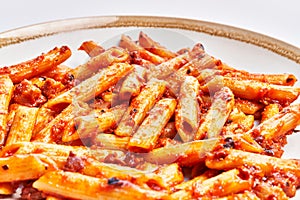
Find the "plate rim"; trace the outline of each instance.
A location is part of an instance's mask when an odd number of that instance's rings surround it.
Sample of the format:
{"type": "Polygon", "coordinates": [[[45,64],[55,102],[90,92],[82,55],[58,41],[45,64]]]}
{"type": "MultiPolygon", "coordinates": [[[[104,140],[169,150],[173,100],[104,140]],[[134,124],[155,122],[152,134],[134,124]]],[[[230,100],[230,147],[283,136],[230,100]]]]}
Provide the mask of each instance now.
{"type": "Polygon", "coordinates": [[[92,16],[57,20],[40,23],[22,27],[10,30],[0,33],[0,48],[11,45],[43,37],[51,36],[56,34],[89,29],[113,28],[124,27],[143,27],[179,29],[193,31],[203,33],[214,36],[227,38],[250,44],[267,49],[279,55],[287,58],[295,62],[300,64],[300,48],[280,40],[260,33],[245,29],[224,24],[194,19],[174,17],[160,16],[128,15],[114,15],[108,16],[92,16]]]}

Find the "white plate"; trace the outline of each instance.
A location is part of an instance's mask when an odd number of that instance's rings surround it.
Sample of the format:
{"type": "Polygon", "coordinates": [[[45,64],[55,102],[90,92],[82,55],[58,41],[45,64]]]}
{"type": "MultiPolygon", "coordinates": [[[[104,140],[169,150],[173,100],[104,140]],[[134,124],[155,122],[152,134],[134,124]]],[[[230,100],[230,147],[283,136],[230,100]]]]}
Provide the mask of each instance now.
{"type": "MultiPolygon", "coordinates": [[[[152,17],[120,17],[113,16],[109,17],[96,17],[68,20],[54,22],[36,25],[6,32],[0,34],[0,66],[4,66],[14,64],[32,58],[57,46],[67,45],[72,49],[73,55],[65,64],[74,67],[87,61],[88,57],[83,53],[76,50],[83,41],[90,40],[97,41],[105,47],[109,47],[113,45],[117,45],[121,34],[126,34],[137,39],[139,31],[143,31],[166,47],[174,50],[178,50],[184,47],[191,47],[197,42],[201,42],[204,46],[206,51],[213,56],[238,69],[244,69],[251,72],[268,73],[293,73],[300,81],[300,49],[272,38],[256,33],[228,26],[200,21],[183,19],[152,17]]],[[[300,135],[296,133],[288,137],[288,143],[285,148],[284,158],[296,158],[300,159],[300,135]]],[[[295,199],[300,199],[299,191],[295,199]]]]}

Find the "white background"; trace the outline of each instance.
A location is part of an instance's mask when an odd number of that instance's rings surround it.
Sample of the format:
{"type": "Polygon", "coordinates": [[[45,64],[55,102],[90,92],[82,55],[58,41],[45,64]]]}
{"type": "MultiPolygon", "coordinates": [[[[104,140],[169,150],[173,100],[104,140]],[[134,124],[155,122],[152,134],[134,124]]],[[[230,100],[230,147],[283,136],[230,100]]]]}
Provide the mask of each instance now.
{"type": "Polygon", "coordinates": [[[295,46],[300,47],[300,1],[296,0],[200,0],[105,0],[83,0],[79,1],[75,0],[50,0],[46,1],[38,0],[2,0],[0,8],[0,32],[37,23],[45,22],[55,20],[79,17],[90,16],[115,15],[145,15],[166,16],[197,19],[230,25],[258,32],[282,40],[295,46]]]}

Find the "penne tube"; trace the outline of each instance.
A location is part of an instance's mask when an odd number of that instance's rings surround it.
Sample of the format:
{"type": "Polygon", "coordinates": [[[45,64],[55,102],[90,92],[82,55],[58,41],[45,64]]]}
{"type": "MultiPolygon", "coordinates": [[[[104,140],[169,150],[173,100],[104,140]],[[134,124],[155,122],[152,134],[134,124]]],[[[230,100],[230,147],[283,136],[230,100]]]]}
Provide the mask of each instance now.
{"type": "Polygon", "coordinates": [[[148,60],[155,64],[159,64],[165,61],[164,60],[162,57],[161,57],[146,50],[144,48],[137,44],[133,41],[132,41],[130,37],[122,34],[121,39],[119,43],[119,46],[125,49],[126,49],[131,52],[136,51],[138,52],[143,59],[148,60]]]}
{"type": "Polygon", "coordinates": [[[144,189],[127,181],[122,181],[118,179],[113,177],[108,179],[106,178],[97,178],[80,174],[78,173],[70,172],[56,171],[47,173],[43,176],[33,183],[33,187],[39,190],[44,192],[62,196],[68,198],[84,199],[88,200],[107,199],[133,199],[167,199],[167,194],[163,192],[155,191],[147,189],[144,189]]]}
{"type": "Polygon", "coordinates": [[[232,91],[236,97],[242,98],[250,100],[261,101],[270,101],[271,98],[273,101],[277,101],[282,104],[288,104],[296,100],[299,95],[299,89],[295,87],[287,86],[275,85],[257,81],[251,80],[241,80],[230,77],[216,76],[212,79],[201,88],[205,93],[211,92],[213,93],[221,87],[229,87],[232,91]]]}
{"type": "Polygon", "coordinates": [[[275,103],[271,104],[270,104],[265,107],[262,113],[261,120],[261,122],[263,122],[271,118],[275,115],[279,113],[280,111],[280,105],[275,103]]]}
{"type": "Polygon", "coordinates": [[[217,170],[208,169],[202,174],[191,179],[176,185],[174,187],[175,190],[181,190],[192,191],[193,189],[193,185],[197,183],[202,183],[203,181],[213,177],[219,174],[220,172],[217,170]]]}
{"type": "Polygon", "coordinates": [[[9,76],[13,82],[14,83],[18,83],[24,80],[25,79],[30,79],[43,73],[51,69],[60,64],[66,60],[71,56],[71,51],[67,46],[63,46],[59,48],[57,47],[53,49],[47,53],[41,55],[34,59],[18,64],[7,67],[0,68],[0,75],[9,75],[9,76]]]}
{"type": "Polygon", "coordinates": [[[247,100],[243,99],[237,98],[235,100],[235,107],[242,111],[244,113],[248,115],[253,115],[262,109],[264,106],[263,104],[249,100],[247,100]]]}
{"type": "Polygon", "coordinates": [[[232,149],[222,149],[224,150],[214,152],[206,158],[205,163],[208,168],[221,170],[227,170],[237,168],[244,166],[254,166],[261,171],[261,173],[267,176],[272,174],[276,170],[280,170],[285,173],[291,173],[295,175],[299,178],[300,174],[299,161],[295,160],[277,158],[275,157],[264,155],[232,149]]]}
{"type": "Polygon", "coordinates": [[[103,69],[92,77],[80,83],[80,84],[68,91],[63,93],[52,99],[51,99],[40,108],[38,115],[35,129],[35,133],[39,132],[45,127],[45,123],[51,121],[49,115],[49,109],[51,110],[60,105],[64,105],[74,103],[77,101],[79,102],[83,101],[87,101],[91,99],[110,88],[112,86],[116,84],[121,78],[125,76],[133,70],[133,66],[126,63],[116,63],[103,69]]]}
{"type": "Polygon", "coordinates": [[[206,69],[202,71],[201,71],[199,77],[198,75],[199,81],[202,80],[202,81],[207,80],[212,77],[216,75],[220,75],[222,76],[229,77],[241,80],[252,80],[276,85],[293,86],[297,80],[297,78],[292,74],[285,74],[287,73],[281,74],[260,74],[250,73],[246,71],[234,69],[206,69]]]}
{"type": "Polygon", "coordinates": [[[187,53],[180,55],[169,60],[158,65],[151,67],[147,75],[147,79],[150,80],[151,78],[155,78],[160,79],[167,80],[167,77],[176,72],[177,68],[178,69],[186,63],[187,63],[190,56],[188,53],[187,53]]]}
{"type": "Polygon", "coordinates": [[[200,86],[196,78],[195,78],[191,76],[186,76],[184,81],[181,86],[179,94],[177,109],[175,115],[175,125],[178,133],[181,139],[185,142],[191,141],[194,138],[198,128],[199,124],[199,114],[200,110],[198,101],[199,89],[200,86]]]}
{"type": "Polygon", "coordinates": [[[165,82],[157,80],[158,79],[151,79],[143,89],[139,95],[131,101],[130,105],[125,113],[122,118],[118,126],[115,131],[114,131],[116,135],[121,136],[131,136],[138,127],[141,124],[147,113],[154,105],[160,98],[163,94],[165,90],[166,86],[165,82]]]}
{"type": "Polygon", "coordinates": [[[257,140],[263,143],[268,146],[268,142],[273,141],[275,141],[281,138],[297,127],[300,123],[300,114],[299,116],[300,108],[300,104],[295,104],[282,108],[284,109],[277,114],[276,114],[272,117],[266,120],[257,126],[248,131],[246,134],[248,134],[255,138],[257,140]]]}
{"type": "Polygon", "coordinates": [[[177,54],[173,52],[161,45],[157,42],[155,41],[146,34],[145,33],[141,31],[139,35],[139,43],[142,47],[151,52],[155,54],[160,56],[161,57],[166,59],[170,59],[176,57],[177,55],[177,54]]]}
{"type": "Polygon", "coordinates": [[[253,184],[253,180],[244,179],[242,173],[237,169],[231,169],[233,170],[226,171],[214,177],[207,179],[200,183],[196,182],[193,186],[193,195],[195,198],[199,198],[209,196],[213,196],[220,197],[245,191],[251,189],[253,184]]]}
{"type": "Polygon", "coordinates": [[[24,106],[18,106],[16,113],[14,117],[8,136],[6,140],[6,144],[4,145],[8,145],[13,144],[17,142],[28,142],[31,140],[32,132],[33,131],[36,118],[38,110],[38,108],[32,108],[24,106]]]}
{"type": "Polygon", "coordinates": [[[95,177],[109,178],[114,177],[120,180],[125,180],[130,181],[138,185],[148,184],[152,184],[158,186],[162,188],[169,188],[171,183],[163,179],[160,175],[155,173],[151,171],[143,171],[138,169],[125,166],[121,166],[116,164],[99,162],[93,159],[89,159],[91,160],[86,160],[84,161],[84,165],[85,167],[80,170],[81,173],[87,175],[95,177]]]}
{"type": "Polygon", "coordinates": [[[125,79],[122,84],[118,94],[118,101],[128,101],[132,98],[137,96],[140,92],[142,87],[145,83],[146,69],[137,65],[133,66],[135,67],[134,71],[129,74],[125,79]]]}
{"type": "Polygon", "coordinates": [[[149,112],[147,116],[134,134],[130,139],[128,144],[128,148],[130,151],[139,152],[147,152],[153,149],[155,146],[164,127],[165,127],[169,120],[172,116],[175,110],[177,103],[175,99],[166,98],[162,98],[164,99],[159,100],[149,112]]]}
{"type": "Polygon", "coordinates": [[[223,134],[243,134],[253,128],[254,124],[254,116],[252,115],[246,115],[237,108],[234,108],[228,117],[227,121],[223,128],[222,133],[223,134]]]}
{"type": "Polygon", "coordinates": [[[212,104],[207,113],[204,119],[201,120],[199,127],[196,133],[194,138],[197,140],[205,138],[211,138],[218,137],[221,133],[223,127],[226,122],[227,119],[233,108],[234,104],[234,96],[231,90],[227,87],[223,87],[219,91],[215,93],[214,98],[212,104]]]}
{"type": "Polygon", "coordinates": [[[122,117],[126,109],[127,109],[125,104],[122,104],[106,110],[104,109],[99,109],[94,110],[90,115],[76,117],[75,120],[77,128],[77,132],[78,138],[83,138],[90,137],[96,134],[100,134],[110,129],[114,129],[118,124],[122,117]]]}
{"type": "Polygon", "coordinates": [[[145,160],[152,163],[163,164],[168,164],[176,162],[178,162],[180,166],[191,166],[202,161],[204,161],[205,157],[206,154],[215,148],[217,144],[218,144],[222,141],[221,140],[216,138],[212,138],[214,139],[201,140],[193,141],[185,143],[174,145],[167,146],[154,149],[148,153],[144,155],[145,160]]]}
{"type": "Polygon", "coordinates": [[[98,134],[94,137],[93,141],[93,145],[94,144],[103,148],[108,149],[112,149],[127,150],[127,146],[130,139],[130,137],[120,137],[113,134],[109,134],[101,133],[103,134],[98,134]]]}
{"type": "Polygon", "coordinates": [[[0,166],[2,166],[0,169],[0,183],[7,182],[19,181],[36,179],[38,178],[46,172],[48,168],[48,166],[40,160],[37,156],[29,155],[21,155],[23,156],[17,155],[19,156],[12,156],[5,158],[0,158],[0,166]]]}
{"type": "Polygon", "coordinates": [[[159,169],[154,172],[158,175],[158,176],[162,178],[163,182],[170,187],[175,186],[178,184],[182,183],[184,180],[184,175],[183,175],[181,167],[177,164],[179,163],[172,163],[172,164],[160,167],[159,169]]]}
{"type": "Polygon", "coordinates": [[[201,55],[191,60],[178,70],[178,72],[184,75],[188,75],[196,77],[198,77],[202,71],[202,70],[209,69],[210,69],[216,66],[216,65],[212,57],[207,54],[206,55],[203,51],[201,55]]]}
{"type": "Polygon", "coordinates": [[[105,49],[96,43],[97,42],[91,41],[86,41],[81,44],[81,45],[78,49],[78,50],[82,50],[86,52],[90,57],[94,57],[106,51],[105,50],[105,49]]]}
{"type": "Polygon", "coordinates": [[[63,131],[67,123],[74,119],[73,111],[74,113],[74,106],[72,105],[70,105],[66,108],[60,113],[41,130],[33,135],[31,141],[39,142],[52,143],[61,142],[62,136],[63,131]]]}
{"type": "MultiPolygon", "coordinates": [[[[9,108],[9,104],[11,100],[13,94],[14,86],[12,81],[8,75],[0,75],[0,146],[2,146],[5,142],[5,141],[7,134],[7,123],[8,117],[9,111],[8,113],[9,108]]],[[[1,71],[1,67],[0,69],[1,71]]]]}
{"type": "Polygon", "coordinates": [[[110,156],[116,156],[116,160],[120,159],[121,160],[126,158],[124,152],[116,150],[102,149],[99,148],[91,149],[85,146],[73,146],[67,145],[51,144],[39,142],[19,142],[14,144],[3,147],[0,153],[0,157],[8,157],[14,155],[20,155],[35,154],[47,156],[54,159],[56,158],[60,159],[67,158],[71,152],[79,156],[91,158],[103,162],[110,156]]]}
{"type": "Polygon", "coordinates": [[[101,69],[109,66],[115,63],[121,63],[127,61],[129,58],[129,53],[125,50],[117,47],[113,47],[98,55],[93,57],[87,62],[83,64],[76,67],[76,68],[72,69],[71,74],[73,74],[75,78],[82,81],[88,78],[99,71],[101,69]]]}

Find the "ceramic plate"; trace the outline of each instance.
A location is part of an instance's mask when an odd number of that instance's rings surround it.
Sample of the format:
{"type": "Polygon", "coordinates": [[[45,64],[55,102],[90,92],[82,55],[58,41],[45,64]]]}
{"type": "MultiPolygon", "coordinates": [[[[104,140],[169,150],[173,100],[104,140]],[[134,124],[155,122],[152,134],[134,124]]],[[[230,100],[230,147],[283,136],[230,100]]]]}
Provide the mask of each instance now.
{"type": "MultiPolygon", "coordinates": [[[[298,48],[267,36],[241,29],[224,25],[201,21],[185,19],[160,17],[126,16],[109,16],[105,17],[92,17],[59,21],[40,24],[0,33],[0,66],[4,66],[13,64],[33,58],[42,52],[46,52],[56,46],[68,45],[72,49],[73,55],[65,64],[74,67],[80,64],[86,62],[88,57],[83,53],[76,50],[84,40],[93,40],[98,42],[105,47],[116,45],[120,38],[121,33],[129,35],[133,38],[138,38],[138,32],[143,31],[154,39],[169,48],[175,51],[185,47],[190,47],[199,42],[203,44],[207,52],[215,57],[236,68],[259,73],[294,73],[300,81],[300,49],[298,48]]],[[[288,137],[288,143],[285,148],[284,158],[296,158],[300,159],[300,135],[296,133],[288,137]]],[[[298,194],[296,199],[300,198],[300,194],[298,194]]]]}

